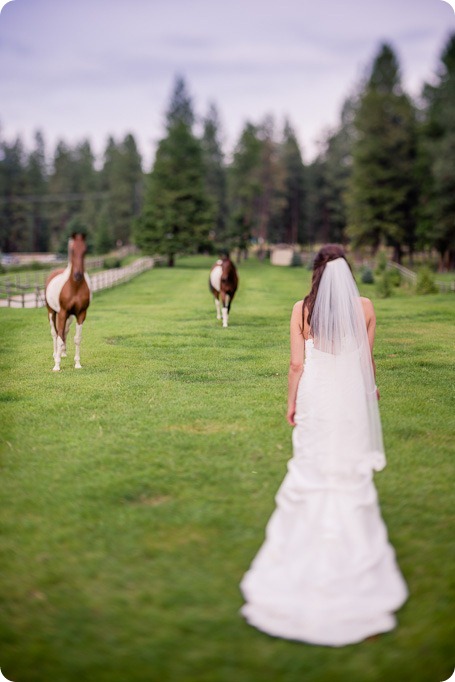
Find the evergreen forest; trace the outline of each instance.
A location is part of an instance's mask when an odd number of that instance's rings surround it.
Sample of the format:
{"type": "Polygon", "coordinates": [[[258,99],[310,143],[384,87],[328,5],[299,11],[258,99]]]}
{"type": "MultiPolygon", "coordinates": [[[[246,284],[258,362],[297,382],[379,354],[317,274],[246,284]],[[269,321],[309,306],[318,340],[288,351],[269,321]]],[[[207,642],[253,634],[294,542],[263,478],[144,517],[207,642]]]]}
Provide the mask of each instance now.
{"type": "Polygon", "coordinates": [[[146,173],[133,132],[119,140],[109,137],[101,161],[96,159],[88,139],[71,146],[61,139],[52,154],[47,150],[43,131],[36,132],[33,149],[26,149],[20,137],[11,142],[0,138],[0,252],[65,252],[68,235],[76,221],[86,227],[93,252],[105,253],[117,246],[134,243],[145,253],[164,255],[172,266],[178,253],[215,253],[221,246],[246,250],[252,244],[264,245],[282,243],[311,246],[323,242],[339,242],[376,253],[380,247],[389,247],[398,264],[406,254],[409,261],[418,250],[436,253],[440,270],[455,270],[455,46],[455,33],[444,47],[438,61],[434,82],[423,85],[419,98],[413,99],[403,89],[397,55],[390,43],[381,45],[364,79],[345,100],[337,127],[325,133],[315,160],[305,163],[295,130],[288,120],[280,130],[270,114],[258,122],[246,121],[233,149],[225,151],[220,113],[214,103],[203,118],[195,111],[186,79],[177,76],[165,116],[162,139],[158,143],[152,169],[146,173]]]}

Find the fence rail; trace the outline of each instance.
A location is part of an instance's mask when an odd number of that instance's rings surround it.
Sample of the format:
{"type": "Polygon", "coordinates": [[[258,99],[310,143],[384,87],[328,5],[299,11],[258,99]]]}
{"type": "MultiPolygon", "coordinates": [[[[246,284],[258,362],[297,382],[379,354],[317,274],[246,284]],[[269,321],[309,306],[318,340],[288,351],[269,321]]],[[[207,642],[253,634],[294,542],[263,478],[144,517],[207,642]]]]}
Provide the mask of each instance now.
{"type": "MultiPolygon", "coordinates": [[[[393,268],[399,271],[405,280],[409,281],[411,284],[415,285],[417,281],[417,273],[416,273],[401,265],[392,261],[388,261],[387,266],[389,269],[393,268]]],[[[444,281],[436,279],[435,284],[438,288],[441,293],[447,293],[445,292],[455,291],[455,280],[449,281],[444,281]]]]}
{"type": "Polygon", "coordinates": [[[394,269],[398,270],[405,280],[409,281],[413,284],[415,284],[417,280],[417,273],[416,273],[397,263],[392,261],[388,261],[387,264],[388,269],[394,269]]]}
{"type": "MultiPolygon", "coordinates": [[[[93,292],[113,287],[130,280],[143,272],[152,268],[163,260],[162,258],[143,257],[126,266],[121,268],[115,268],[98,272],[90,276],[93,292]]],[[[0,307],[25,308],[38,308],[45,306],[44,285],[19,285],[7,282],[0,285],[0,307]],[[29,290],[33,287],[33,291],[29,290]]]]}
{"type": "MultiPolygon", "coordinates": [[[[9,284],[10,288],[15,287],[20,290],[29,290],[38,287],[44,289],[46,280],[48,276],[53,270],[67,267],[68,259],[55,259],[47,264],[50,267],[40,270],[29,270],[25,272],[12,272],[0,276],[0,287],[9,284]]],[[[103,267],[105,258],[101,257],[91,257],[85,259],[85,267],[87,271],[98,269],[103,267]]]]}

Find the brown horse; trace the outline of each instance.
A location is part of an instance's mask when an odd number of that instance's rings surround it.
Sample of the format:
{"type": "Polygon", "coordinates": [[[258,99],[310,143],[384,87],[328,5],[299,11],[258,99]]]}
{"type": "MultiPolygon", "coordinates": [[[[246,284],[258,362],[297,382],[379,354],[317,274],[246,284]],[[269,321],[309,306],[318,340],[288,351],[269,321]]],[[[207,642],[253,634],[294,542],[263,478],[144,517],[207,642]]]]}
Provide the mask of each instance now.
{"type": "Polygon", "coordinates": [[[219,261],[217,261],[210,271],[209,282],[209,288],[214,297],[218,320],[222,319],[222,327],[228,327],[228,320],[230,307],[238,286],[238,277],[236,268],[226,252],[219,261]]]}
{"type": "Polygon", "coordinates": [[[59,371],[61,358],[66,356],[66,339],[72,319],[76,317],[75,350],[75,369],[81,368],[80,359],[80,348],[82,332],[82,327],[91,299],[91,289],[89,277],[84,270],[84,259],[87,248],[85,235],[81,233],[74,233],[69,241],[68,249],[69,261],[67,268],[53,271],[46,280],[45,295],[54,347],[53,355],[55,363],[52,371],[59,371]]]}

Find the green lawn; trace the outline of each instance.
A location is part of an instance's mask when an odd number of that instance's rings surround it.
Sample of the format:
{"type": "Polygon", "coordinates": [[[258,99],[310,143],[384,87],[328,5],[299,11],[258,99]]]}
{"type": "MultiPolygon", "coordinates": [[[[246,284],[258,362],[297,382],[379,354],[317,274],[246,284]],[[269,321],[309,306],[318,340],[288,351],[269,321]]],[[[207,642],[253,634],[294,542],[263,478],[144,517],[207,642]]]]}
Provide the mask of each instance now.
{"type": "MultiPolygon", "coordinates": [[[[248,626],[237,613],[242,601],[237,585],[258,548],[291,452],[291,431],[284,420],[288,355],[288,321],[293,302],[306,293],[310,275],[304,268],[276,268],[253,261],[240,265],[240,286],[227,331],[217,321],[207,285],[210,258],[180,260],[176,269],[157,268],[118,288],[96,294],[84,325],[80,371],[73,370],[73,333],[62,372],[53,374],[52,345],[45,310],[0,310],[2,452],[0,669],[13,682],[436,682],[448,679],[455,665],[453,615],[453,471],[451,453],[454,430],[453,330],[455,299],[451,294],[418,297],[399,292],[388,300],[375,300],[378,322],[376,357],[388,467],[376,477],[384,519],[410,590],[410,599],[400,612],[397,630],[354,646],[332,649],[273,639],[248,626]]],[[[362,287],[362,292],[374,298],[375,285],[362,287]]]]}
{"type": "Polygon", "coordinates": [[[435,272],[434,275],[437,280],[448,282],[452,282],[455,281],[455,274],[452,270],[452,272],[435,272]]]}

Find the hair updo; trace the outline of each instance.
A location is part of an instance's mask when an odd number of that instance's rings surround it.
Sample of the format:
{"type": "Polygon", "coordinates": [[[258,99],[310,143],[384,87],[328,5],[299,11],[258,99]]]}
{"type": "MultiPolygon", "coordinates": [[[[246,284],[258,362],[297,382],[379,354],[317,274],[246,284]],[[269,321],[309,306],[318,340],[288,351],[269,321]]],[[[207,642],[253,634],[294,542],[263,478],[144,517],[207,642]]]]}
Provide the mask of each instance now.
{"type": "Polygon", "coordinates": [[[302,310],[302,334],[304,325],[305,307],[308,312],[307,319],[307,323],[310,324],[312,314],[318,291],[319,286],[323,273],[328,262],[341,258],[347,261],[344,249],[341,245],[335,244],[326,244],[319,250],[314,259],[311,290],[304,300],[302,310]]]}

